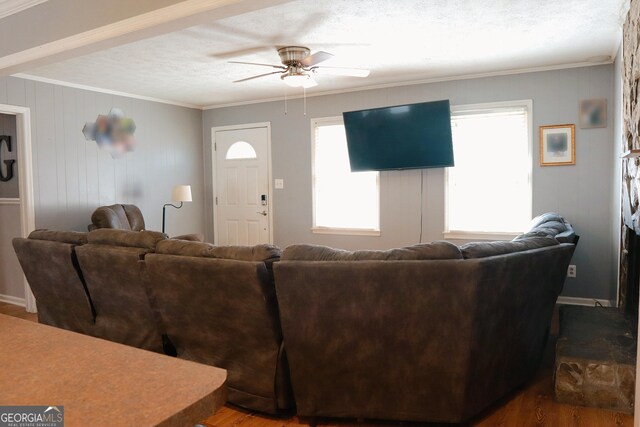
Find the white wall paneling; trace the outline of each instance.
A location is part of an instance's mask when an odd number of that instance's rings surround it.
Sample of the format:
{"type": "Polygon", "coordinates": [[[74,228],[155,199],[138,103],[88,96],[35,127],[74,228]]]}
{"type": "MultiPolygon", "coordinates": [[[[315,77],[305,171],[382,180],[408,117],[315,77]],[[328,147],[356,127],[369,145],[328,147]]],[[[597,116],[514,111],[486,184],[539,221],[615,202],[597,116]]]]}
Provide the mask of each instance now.
{"type": "MultiPolygon", "coordinates": [[[[204,232],[204,210],[201,111],[197,110],[31,81],[13,77],[0,78],[0,103],[28,107],[31,111],[31,125],[33,172],[33,195],[35,211],[35,228],[86,231],[92,213],[98,206],[116,203],[130,203],[138,205],[144,214],[147,228],[153,230],[161,230],[162,205],[169,201],[172,187],[178,184],[191,184],[194,201],[167,219],[167,232],[172,235],[204,232]],[[98,149],[95,142],[85,140],[81,131],[85,122],[95,120],[98,114],[107,114],[112,107],[119,107],[136,122],[136,150],[119,159],[112,159],[109,153],[98,149]]],[[[14,289],[12,297],[25,297],[14,289]]]]}

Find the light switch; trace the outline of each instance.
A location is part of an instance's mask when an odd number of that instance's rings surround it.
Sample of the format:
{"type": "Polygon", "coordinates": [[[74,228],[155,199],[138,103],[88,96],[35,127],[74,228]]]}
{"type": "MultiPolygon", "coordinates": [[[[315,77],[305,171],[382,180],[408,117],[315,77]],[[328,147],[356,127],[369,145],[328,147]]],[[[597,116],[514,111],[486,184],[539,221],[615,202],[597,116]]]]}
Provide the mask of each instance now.
{"type": "Polygon", "coordinates": [[[284,187],[284,179],[275,179],[274,182],[275,189],[283,189],[284,187]]]}

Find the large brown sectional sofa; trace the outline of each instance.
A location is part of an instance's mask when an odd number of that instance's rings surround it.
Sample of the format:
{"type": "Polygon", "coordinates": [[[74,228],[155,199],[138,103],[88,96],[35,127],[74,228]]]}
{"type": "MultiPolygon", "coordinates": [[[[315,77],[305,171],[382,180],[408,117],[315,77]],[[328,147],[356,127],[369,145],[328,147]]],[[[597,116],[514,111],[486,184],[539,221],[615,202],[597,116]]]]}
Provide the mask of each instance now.
{"type": "Polygon", "coordinates": [[[574,245],[543,237],[514,242],[476,243],[459,248],[451,244],[427,245],[385,252],[345,252],[306,246],[288,247],[275,267],[277,294],[298,414],[305,416],[350,417],[458,423],[468,420],[531,378],[538,366],[546,341],[555,303],[562,287],[574,245]]]}
{"type": "Polygon", "coordinates": [[[344,251],[312,245],[293,245],[282,252],[274,246],[218,247],[204,243],[170,239],[161,233],[100,229],[88,233],[35,231],[26,239],[14,239],[15,250],[37,301],[39,322],[228,369],[229,402],[273,415],[296,408],[298,416],[350,417],[433,422],[461,422],[469,420],[531,378],[538,365],[546,341],[556,298],[560,293],[577,238],[560,217],[550,214],[533,230],[511,242],[472,243],[458,247],[445,241],[383,251],[344,251]]]}
{"type": "Polygon", "coordinates": [[[175,346],[178,357],[228,369],[228,399],[234,404],[267,413],[273,413],[292,408],[293,404],[286,356],[284,350],[272,271],[273,262],[280,257],[281,251],[274,246],[266,245],[251,247],[217,247],[209,244],[176,240],[165,240],[158,243],[155,253],[146,255],[144,262],[148,279],[149,297],[158,313],[168,337],[175,346]]]}
{"type": "Polygon", "coordinates": [[[169,239],[159,232],[98,229],[88,233],[36,230],[27,239],[17,238],[13,243],[18,258],[36,299],[39,322],[144,349],[159,352],[227,369],[228,400],[234,404],[272,414],[291,409],[293,404],[271,269],[273,260],[279,258],[281,250],[265,244],[255,247],[221,247],[197,242],[169,239]]]}

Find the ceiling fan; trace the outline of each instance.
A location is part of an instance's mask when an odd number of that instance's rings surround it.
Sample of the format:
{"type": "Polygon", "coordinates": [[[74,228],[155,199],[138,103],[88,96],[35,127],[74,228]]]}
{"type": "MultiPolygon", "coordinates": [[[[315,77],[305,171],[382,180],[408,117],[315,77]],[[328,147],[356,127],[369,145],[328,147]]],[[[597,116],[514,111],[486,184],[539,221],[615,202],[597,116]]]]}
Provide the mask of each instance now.
{"type": "Polygon", "coordinates": [[[280,78],[288,85],[292,87],[299,87],[308,88],[317,86],[317,81],[311,76],[319,72],[324,74],[354,77],[367,77],[370,72],[365,69],[338,67],[317,66],[321,63],[333,57],[333,55],[323,51],[318,51],[311,55],[310,48],[299,46],[285,46],[277,49],[282,65],[277,65],[237,61],[229,61],[229,63],[263,66],[279,69],[277,71],[261,74],[234,81],[236,83],[247,81],[275,74],[280,74],[280,78]]]}

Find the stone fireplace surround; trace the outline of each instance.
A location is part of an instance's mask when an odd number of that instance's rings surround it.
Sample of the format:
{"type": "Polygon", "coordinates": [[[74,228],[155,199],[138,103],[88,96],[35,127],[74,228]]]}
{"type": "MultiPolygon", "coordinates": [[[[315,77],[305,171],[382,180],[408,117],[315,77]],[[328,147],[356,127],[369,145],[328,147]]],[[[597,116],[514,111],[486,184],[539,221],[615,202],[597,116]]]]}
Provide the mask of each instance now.
{"type": "MultiPolygon", "coordinates": [[[[632,412],[634,408],[640,272],[640,157],[622,158],[621,194],[620,261],[619,275],[618,308],[562,306],[560,313],[560,333],[556,348],[555,387],[556,399],[562,402],[632,412]]],[[[623,96],[621,153],[640,149],[640,0],[631,0],[630,8],[623,27],[622,71],[622,86],[623,96]]]]}

